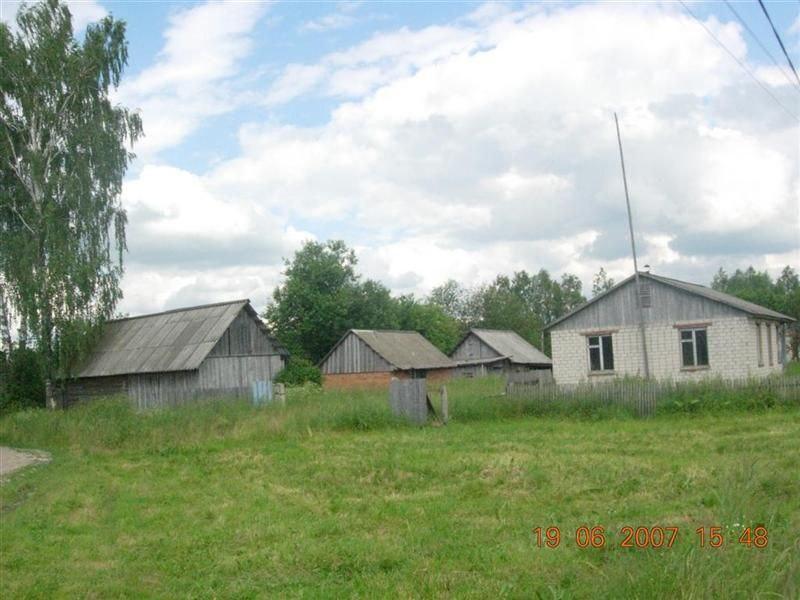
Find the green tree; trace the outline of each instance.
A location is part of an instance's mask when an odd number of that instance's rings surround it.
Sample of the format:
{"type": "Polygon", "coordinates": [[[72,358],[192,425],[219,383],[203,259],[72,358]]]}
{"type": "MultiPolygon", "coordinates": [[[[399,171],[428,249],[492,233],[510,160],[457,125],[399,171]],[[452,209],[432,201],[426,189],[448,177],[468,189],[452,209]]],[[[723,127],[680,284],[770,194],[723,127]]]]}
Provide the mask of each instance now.
{"type": "MultiPolygon", "coordinates": [[[[773,282],[768,272],[759,272],[751,266],[744,270],[737,269],[732,275],[728,275],[721,267],[715,275],[711,284],[712,288],[783,313],[800,321],[800,280],[796,271],[791,266],[786,266],[777,280],[773,282]]],[[[796,322],[788,328],[789,345],[792,358],[797,361],[800,350],[800,325],[796,322]]]]}
{"type": "Polygon", "coordinates": [[[463,333],[463,329],[459,321],[444,311],[441,306],[428,301],[424,302],[419,301],[412,295],[407,295],[397,298],[398,328],[419,332],[444,353],[448,353],[453,350],[463,333]]]}
{"type": "Polygon", "coordinates": [[[264,316],[277,337],[290,353],[317,362],[325,354],[351,325],[352,304],[357,295],[358,278],[355,271],[357,260],[354,253],[341,241],[328,241],[324,243],[308,241],[294,255],[293,260],[286,260],[285,280],[273,293],[273,297],[265,312],[264,316]]]}
{"type": "Polygon", "coordinates": [[[576,275],[565,273],[562,277],[560,286],[561,292],[560,300],[561,304],[558,308],[559,317],[573,310],[587,301],[582,292],[582,282],[576,275]]]}
{"type": "Polygon", "coordinates": [[[592,295],[595,296],[611,289],[615,284],[614,279],[609,277],[607,273],[603,267],[601,267],[598,273],[593,277],[592,295]]]}
{"type": "Polygon", "coordinates": [[[427,297],[427,302],[441,308],[444,313],[457,320],[465,331],[480,320],[479,295],[474,291],[467,288],[451,278],[443,284],[433,289],[427,297]]]}
{"type": "Polygon", "coordinates": [[[121,295],[119,284],[125,241],[126,215],[119,202],[123,176],[133,155],[127,150],[142,134],[140,117],[111,102],[108,91],[117,87],[128,58],[124,23],[109,17],[87,27],[82,43],[75,39],[69,10],[57,0],[50,0],[28,7],[23,5],[17,16],[18,31],[13,34],[5,24],[0,24],[0,157],[0,270],[6,283],[5,295],[20,319],[29,327],[42,358],[48,382],[59,369],[64,374],[82,348],[83,334],[70,339],[69,331],[85,331],[85,327],[72,327],[76,320],[91,328],[110,316],[121,295]]]}

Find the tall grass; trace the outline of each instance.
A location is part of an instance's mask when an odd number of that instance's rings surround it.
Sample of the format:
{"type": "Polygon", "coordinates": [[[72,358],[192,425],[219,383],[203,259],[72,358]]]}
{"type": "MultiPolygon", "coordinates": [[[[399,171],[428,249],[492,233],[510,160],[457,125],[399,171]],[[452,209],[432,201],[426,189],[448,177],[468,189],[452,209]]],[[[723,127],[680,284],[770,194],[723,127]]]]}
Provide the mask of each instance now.
{"type": "MultiPolygon", "coordinates": [[[[119,449],[148,449],[160,451],[205,445],[216,440],[242,440],[303,437],[322,431],[362,431],[415,427],[391,413],[386,390],[326,390],[314,385],[289,387],[286,405],[253,406],[249,401],[225,398],[170,408],[138,412],[123,397],[95,401],[63,411],[53,412],[40,409],[31,409],[0,418],[0,442],[17,446],[46,448],[119,449]]],[[[475,379],[458,379],[447,383],[450,421],[461,423],[537,417],[552,417],[570,419],[630,419],[635,416],[633,407],[610,404],[588,395],[558,397],[553,401],[542,402],[540,398],[523,395],[505,395],[505,380],[499,376],[475,379]]],[[[786,403],[773,392],[754,385],[734,388],[710,381],[677,387],[659,400],[657,414],[688,413],[708,413],[778,409],[786,403]]],[[[438,386],[430,386],[428,390],[436,415],[432,423],[441,423],[442,409],[438,386]]]]}

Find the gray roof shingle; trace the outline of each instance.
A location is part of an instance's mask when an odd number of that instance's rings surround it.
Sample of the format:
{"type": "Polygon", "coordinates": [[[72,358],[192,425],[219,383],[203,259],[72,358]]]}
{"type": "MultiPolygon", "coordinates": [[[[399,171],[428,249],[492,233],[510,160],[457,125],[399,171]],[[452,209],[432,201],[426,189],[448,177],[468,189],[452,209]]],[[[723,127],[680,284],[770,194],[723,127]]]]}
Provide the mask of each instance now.
{"type": "Polygon", "coordinates": [[[551,359],[515,332],[510,330],[497,330],[473,328],[469,331],[501,355],[509,358],[513,363],[543,365],[552,365],[551,359]]]}
{"type": "Polygon", "coordinates": [[[174,310],[153,314],[108,321],[99,342],[78,373],[78,377],[94,377],[115,375],[192,370],[198,368],[242,309],[250,304],[248,300],[234,301],[174,310]]]}
{"type": "Polygon", "coordinates": [[[417,370],[455,367],[455,363],[418,332],[412,331],[386,330],[362,330],[352,329],[352,333],[360,338],[373,350],[396,368],[402,370],[419,369],[417,370]]]}

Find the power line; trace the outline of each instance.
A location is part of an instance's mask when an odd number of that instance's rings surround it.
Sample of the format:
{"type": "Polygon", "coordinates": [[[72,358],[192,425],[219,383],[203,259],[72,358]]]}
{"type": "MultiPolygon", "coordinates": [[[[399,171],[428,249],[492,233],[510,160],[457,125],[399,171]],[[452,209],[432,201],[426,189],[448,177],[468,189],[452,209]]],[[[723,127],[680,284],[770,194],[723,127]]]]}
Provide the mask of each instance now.
{"type": "Polygon", "coordinates": [[[799,84],[800,84],[800,77],[797,72],[788,53],[778,32],[774,25],[772,20],[762,0],[758,0],[759,4],[767,19],[778,42],[791,68],[793,73],[799,84]]]}
{"type": "Polygon", "coordinates": [[[750,28],[742,17],[728,0],[724,0],[724,1],[728,8],[734,15],[763,51],[771,60],[792,87],[796,89],[800,92],[800,86],[795,85],[795,81],[786,73],[785,69],[770,52],[767,48],[761,41],[754,31],[750,28]]]}
{"type": "Polygon", "coordinates": [[[707,33],[721,48],[733,58],[736,62],[753,80],[757,84],[788,114],[796,121],[800,121],[797,115],[785,106],[772,92],[769,88],[764,85],[742,61],[717,38],[714,34],[689,8],[683,0],[678,0],[684,9],[707,33]]]}

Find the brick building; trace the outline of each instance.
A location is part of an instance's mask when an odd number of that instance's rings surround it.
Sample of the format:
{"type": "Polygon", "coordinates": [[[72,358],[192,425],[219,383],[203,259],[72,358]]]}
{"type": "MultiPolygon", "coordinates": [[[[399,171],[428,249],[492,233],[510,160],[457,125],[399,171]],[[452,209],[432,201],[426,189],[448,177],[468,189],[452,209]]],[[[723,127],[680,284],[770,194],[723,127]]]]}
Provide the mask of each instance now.
{"type": "Polygon", "coordinates": [[[360,330],[352,329],[345,334],[319,363],[326,388],[349,388],[388,387],[391,378],[425,378],[435,381],[449,379],[455,363],[417,332],[389,330],[360,330]]]}
{"type": "Polygon", "coordinates": [[[642,342],[642,322],[650,377],[657,379],[685,380],[712,377],[735,379],[765,376],[782,370],[786,357],[786,328],[794,319],[764,307],[703,286],[640,272],[640,290],[632,276],[546,327],[551,337],[553,372],[556,384],[568,384],[604,381],[614,377],[645,375],[645,354],[642,342]]]}

